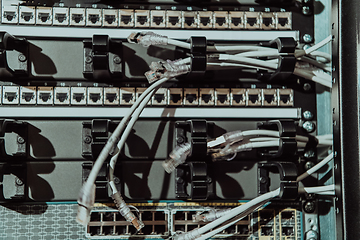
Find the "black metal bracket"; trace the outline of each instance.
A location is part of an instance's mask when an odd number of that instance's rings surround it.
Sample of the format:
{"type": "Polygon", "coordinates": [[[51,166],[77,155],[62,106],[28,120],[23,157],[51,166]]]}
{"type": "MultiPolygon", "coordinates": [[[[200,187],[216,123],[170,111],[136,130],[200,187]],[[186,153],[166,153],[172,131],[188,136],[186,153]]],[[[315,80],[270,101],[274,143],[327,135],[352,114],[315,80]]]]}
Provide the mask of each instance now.
{"type": "Polygon", "coordinates": [[[105,145],[109,137],[110,132],[114,131],[116,124],[107,119],[96,119],[89,122],[83,122],[82,139],[82,156],[89,159],[94,159],[98,156],[105,145]]]}
{"type": "Polygon", "coordinates": [[[258,165],[258,190],[259,194],[263,194],[269,192],[270,184],[269,172],[274,168],[279,171],[280,179],[280,192],[279,199],[284,200],[295,200],[298,195],[298,184],[296,181],[298,174],[297,168],[295,164],[291,162],[259,162],[258,165]]]}
{"type": "Polygon", "coordinates": [[[190,161],[177,167],[175,171],[176,179],[176,196],[181,199],[200,200],[206,200],[212,193],[212,184],[207,169],[208,167],[206,162],[207,154],[207,140],[208,122],[205,120],[190,120],[183,122],[176,122],[176,135],[177,143],[181,144],[187,141],[186,132],[190,132],[191,152],[189,156],[190,161]],[[187,184],[191,184],[191,192],[187,195],[186,188],[187,184]]]}
{"type": "Polygon", "coordinates": [[[11,75],[19,77],[23,76],[27,76],[29,72],[29,45],[28,41],[24,38],[17,38],[6,32],[0,32],[0,69],[6,69],[11,75]],[[12,65],[9,65],[9,58],[11,58],[12,65]],[[12,59],[16,59],[15,61],[12,59]]]}
{"type": "Polygon", "coordinates": [[[7,160],[10,158],[17,158],[26,156],[27,152],[27,122],[18,121],[11,119],[0,119],[0,156],[2,160],[7,160]],[[5,133],[10,133],[13,132],[17,134],[16,140],[17,148],[17,152],[11,155],[6,152],[5,143],[5,133]]]}
{"type": "Polygon", "coordinates": [[[189,42],[191,47],[190,50],[191,61],[190,63],[191,69],[188,75],[187,76],[191,78],[202,78],[204,75],[206,71],[207,59],[206,55],[207,43],[206,37],[192,37],[187,41],[189,42]]]}
{"type": "Polygon", "coordinates": [[[122,42],[113,40],[107,35],[93,35],[92,40],[84,40],[83,43],[84,47],[83,72],[84,77],[88,78],[101,79],[122,78],[122,42]]]}
{"type": "Polygon", "coordinates": [[[270,121],[258,123],[258,129],[271,130],[279,131],[280,140],[278,149],[273,151],[272,150],[262,149],[258,150],[258,152],[262,157],[271,158],[277,158],[282,157],[289,158],[294,157],[297,153],[297,143],[295,138],[296,136],[296,126],[294,121],[290,120],[272,120],[270,121]]]}
{"type": "Polygon", "coordinates": [[[26,176],[27,171],[26,167],[27,167],[26,163],[22,162],[23,163],[0,163],[0,202],[12,201],[16,200],[23,201],[27,195],[26,176]],[[5,182],[8,184],[3,184],[5,182]]]}
{"type": "Polygon", "coordinates": [[[190,139],[191,145],[191,151],[189,157],[203,158],[207,156],[207,132],[208,124],[206,120],[203,120],[200,119],[196,120],[189,120],[184,122],[178,121],[180,122],[176,122],[176,135],[177,143],[180,144],[186,141],[186,134],[185,132],[187,131],[191,133],[190,139]]]}
{"type": "MultiPolygon", "coordinates": [[[[289,78],[293,73],[295,68],[296,60],[295,55],[278,56],[278,67],[276,71],[272,73],[270,73],[265,70],[258,70],[258,79],[264,81],[272,81],[285,80],[289,78]]],[[[296,46],[296,42],[293,38],[287,37],[277,38],[271,41],[267,44],[262,44],[270,47],[278,49],[279,53],[289,53],[294,54],[296,46]]]]}
{"type": "MultiPolygon", "coordinates": [[[[104,163],[99,172],[95,181],[96,189],[96,191],[95,200],[100,201],[105,201],[109,199],[108,186],[107,176],[108,170],[108,164],[104,163]]],[[[93,166],[93,163],[83,163],[82,166],[83,167],[82,174],[82,182],[84,183],[87,179],[90,173],[93,166]]]]}

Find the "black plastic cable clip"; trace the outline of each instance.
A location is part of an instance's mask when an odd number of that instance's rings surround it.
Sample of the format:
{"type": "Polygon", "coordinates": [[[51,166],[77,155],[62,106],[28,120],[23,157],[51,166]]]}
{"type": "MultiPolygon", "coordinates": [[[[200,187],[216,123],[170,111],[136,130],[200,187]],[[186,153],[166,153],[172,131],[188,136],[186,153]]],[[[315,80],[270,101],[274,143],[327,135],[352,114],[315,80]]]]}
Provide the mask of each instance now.
{"type": "Polygon", "coordinates": [[[190,132],[190,134],[191,152],[190,151],[189,157],[195,157],[199,158],[208,156],[207,155],[207,130],[208,124],[206,120],[196,119],[193,120],[188,120],[185,122],[176,122],[176,133],[177,141],[180,145],[181,144],[185,142],[186,135],[185,131],[190,132]]]}
{"type": "Polygon", "coordinates": [[[177,198],[181,199],[200,200],[206,200],[212,193],[212,184],[208,175],[206,159],[208,158],[207,151],[208,122],[206,120],[194,119],[195,120],[182,121],[176,122],[176,139],[178,144],[181,144],[187,141],[186,132],[190,132],[190,139],[188,140],[191,144],[191,151],[189,155],[190,161],[177,167],[175,171],[176,177],[176,185],[175,190],[177,198]],[[187,183],[191,186],[189,195],[187,192],[187,183]]]}
{"type": "Polygon", "coordinates": [[[298,171],[295,163],[289,162],[259,162],[258,165],[258,193],[263,194],[269,192],[270,186],[269,172],[278,172],[280,176],[280,193],[278,198],[282,200],[295,200],[298,195],[298,184],[296,181],[298,175],[298,171]]]}
{"type": "Polygon", "coordinates": [[[270,121],[258,123],[258,129],[271,130],[279,132],[279,146],[277,150],[268,150],[265,148],[261,148],[257,151],[262,157],[271,158],[278,158],[280,157],[285,158],[289,158],[294,157],[297,153],[297,143],[295,138],[296,136],[296,126],[294,121],[290,120],[270,120],[270,121]]]}
{"type": "Polygon", "coordinates": [[[27,122],[12,120],[14,119],[0,119],[0,159],[2,160],[6,160],[10,158],[22,157],[26,156],[27,152],[27,134],[28,130],[27,128],[28,124],[27,122]],[[5,133],[11,133],[9,132],[13,132],[17,134],[16,141],[17,147],[17,152],[11,155],[6,152],[5,143],[5,133]]]}
{"type": "Polygon", "coordinates": [[[113,40],[107,35],[93,35],[92,40],[87,39],[83,41],[84,51],[83,68],[83,74],[85,78],[104,79],[109,79],[114,77],[121,78],[122,76],[122,42],[113,40]]]}
{"type": "Polygon", "coordinates": [[[207,52],[207,42],[206,37],[202,37],[198,36],[198,37],[193,36],[187,41],[189,42],[191,47],[190,50],[191,61],[190,64],[191,69],[187,77],[194,78],[202,78],[204,75],[206,71],[207,63],[206,50],[207,52]]]}
{"type": "Polygon", "coordinates": [[[29,43],[25,38],[21,38],[15,37],[6,32],[0,32],[0,69],[6,69],[11,75],[16,76],[24,76],[28,75],[29,71],[29,43]],[[12,59],[9,61],[8,56],[14,57],[15,55],[16,60],[12,59]],[[10,54],[12,55],[6,54],[11,51],[17,52],[14,54],[10,54]]]}
{"type": "MultiPolygon", "coordinates": [[[[109,199],[108,186],[107,174],[108,172],[108,163],[104,163],[101,168],[99,172],[95,181],[96,190],[95,193],[95,200],[98,201],[106,201],[109,199]]],[[[82,182],[84,183],[87,179],[92,169],[93,165],[93,163],[88,163],[86,162],[82,164],[82,182]]]]}
{"type": "Polygon", "coordinates": [[[263,46],[267,46],[278,49],[279,53],[288,53],[291,55],[280,55],[278,58],[278,67],[275,72],[271,73],[265,70],[258,70],[258,79],[263,81],[284,80],[288,79],[293,73],[295,68],[296,60],[295,56],[293,55],[295,51],[296,46],[296,42],[294,38],[288,37],[281,37],[270,41],[268,44],[262,44],[263,46]]]}
{"type": "Polygon", "coordinates": [[[82,155],[83,157],[95,160],[100,153],[104,146],[105,146],[110,134],[114,129],[116,125],[108,119],[96,119],[89,122],[83,122],[82,137],[82,155]]]}

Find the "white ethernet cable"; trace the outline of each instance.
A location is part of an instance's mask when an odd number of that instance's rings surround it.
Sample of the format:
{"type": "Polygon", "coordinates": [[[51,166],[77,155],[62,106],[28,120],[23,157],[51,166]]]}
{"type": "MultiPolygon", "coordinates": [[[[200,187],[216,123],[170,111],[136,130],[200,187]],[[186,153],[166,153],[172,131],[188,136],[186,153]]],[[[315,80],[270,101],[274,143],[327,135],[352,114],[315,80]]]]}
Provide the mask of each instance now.
{"type": "Polygon", "coordinates": [[[257,197],[246,203],[235,208],[227,214],[215,220],[200,228],[181,234],[173,236],[173,240],[190,240],[195,239],[199,237],[203,234],[213,229],[224,222],[225,222],[237,216],[246,212],[246,213],[251,209],[257,208],[259,204],[266,202],[275,197],[279,196],[280,192],[280,188],[279,188],[275,190],[264,194],[257,197]]]}
{"type": "MultiPolygon", "coordinates": [[[[148,94],[143,99],[138,107],[132,115],[131,119],[124,131],[119,142],[118,141],[117,148],[118,148],[116,154],[112,157],[110,161],[109,176],[109,182],[113,193],[112,197],[121,215],[129,222],[138,230],[144,227],[143,222],[136,217],[130,210],[129,206],[125,202],[121,196],[121,194],[117,190],[114,181],[114,170],[117,159],[124,144],[134,125],[136,121],[152,96],[154,95],[158,88],[160,88],[161,84],[159,84],[148,94]]],[[[168,79],[163,79],[163,83],[168,79]]]]}
{"type": "MultiPolygon", "coordinates": [[[[139,101],[135,102],[128,112],[123,118],[113,133],[109,138],[107,142],[97,158],[87,180],[83,185],[80,191],[78,199],[78,208],[77,221],[81,224],[86,226],[90,219],[90,212],[93,206],[95,197],[95,180],[104,162],[107,158],[114,148],[115,144],[119,141],[119,137],[124,129],[127,123],[134,112],[138,107],[143,99],[154,89],[162,84],[162,80],[160,80],[155,84],[150,87],[140,96],[139,101]]],[[[187,65],[182,65],[180,63],[177,70],[179,75],[187,72],[189,68],[187,65]]],[[[165,83],[167,80],[163,79],[165,83]]],[[[178,62],[182,63],[181,60],[178,62]]]]}
{"type": "Polygon", "coordinates": [[[310,175],[314,173],[324,166],[334,158],[333,152],[325,158],[314,166],[298,177],[296,181],[298,182],[301,181],[310,175]]]}
{"type": "Polygon", "coordinates": [[[299,51],[295,54],[295,57],[300,57],[306,55],[308,55],[312,53],[322,47],[329,43],[331,40],[332,42],[332,35],[329,35],[328,37],[311,47],[305,50],[299,51]]]}
{"type": "MultiPolygon", "coordinates": [[[[182,234],[183,235],[188,234],[187,236],[182,236],[182,238],[178,238],[175,240],[194,240],[192,239],[201,240],[205,240],[211,237],[229,227],[244,217],[244,215],[238,215],[235,220],[209,232],[205,234],[201,235],[201,234],[206,232],[206,230],[199,230],[201,229],[211,224],[212,224],[208,229],[212,229],[218,225],[232,218],[231,211],[236,210],[234,209],[228,212],[231,217],[225,218],[227,215],[224,216],[208,224],[201,228],[192,230],[194,232],[190,234],[186,233],[182,234]],[[221,223],[215,225],[216,221],[221,223]],[[223,221],[221,222],[221,218],[223,221]],[[189,237],[194,236],[191,238],[189,237]]],[[[331,195],[331,196],[335,195],[335,185],[329,185],[325,186],[299,188],[299,193],[313,193],[321,195],[331,195]]],[[[306,172],[312,173],[318,170],[333,158],[332,152],[331,154],[319,163],[306,172]]],[[[311,174],[304,175],[299,181],[299,176],[296,182],[300,181],[311,174]]],[[[252,212],[253,209],[250,205],[248,211],[252,212]]],[[[250,202],[265,195],[265,194],[260,196],[250,201],[250,202]]],[[[276,194],[271,198],[278,196],[280,192],[276,194]]],[[[281,191],[278,189],[272,192],[281,191]]],[[[177,235],[176,237],[181,236],[181,235],[177,235]]],[[[270,192],[266,194],[273,193],[270,192]]],[[[241,205],[243,206],[247,204],[241,205]]]]}
{"type": "Polygon", "coordinates": [[[94,204],[95,196],[95,180],[104,162],[114,147],[118,139],[121,134],[134,111],[136,110],[142,101],[153,89],[167,81],[167,79],[163,79],[150,86],[144,93],[140,96],[139,101],[135,102],[128,112],[123,118],[113,133],[109,138],[106,144],[95,162],[87,180],[83,185],[80,191],[78,199],[78,203],[79,205],[78,210],[77,221],[81,224],[86,226],[90,219],[90,212],[94,204]]]}
{"type": "MultiPolygon", "coordinates": [[[[190,234],[186,237],[193,236],[194,236],[195,232],[197,235],[193,238],[178,238],[175,240],[205,240],[215,235],[229,227],[233,225],[252,212],[259,208],[268,201],[265,201],[260,203],[256,206],[251,208],[249,206],[249,210],[245,211],[237,216],[236,216],[235,220],[226,223],[220,227],[213,230],[205,234],[201,235],[199,229],[194,229],[194,233],[192,234],[190,234]]],[[[330,185],[326,186],[314,187],[303,188],[299,188],[299,191],[305,193],[314,193],[320,195],[335,195],[334,191],[335,187],[334,185],[330,185]]],[[[278,189],[274,191],[279,191],[279,189],[278,189]]],[[[262,196],[264,195],[262,195],[258,197],[258,198],[262,196]]]]}
{"type": "MultiPolygon", "coordinates": [[[[315,193],[321,195],[334,195],[335,186],[333,185],[329,185],[327,186],[311,187],[299,188],[299,192],[302,193],[315,193]]],[[[195,220],[200,221],[211,221],[227,214],[234,209],[225,209],[227,210],[223,210],[216,212],[211,212],[207,214],[201,215],[198,214],[194,216],[195,220]]],[[[298,177],[296,182],[298,182],[304,179],[308,176],[317,171],[323,166],[333,159],[333,153],[329,155],[324,159],[316,165],[307,171],[307,174],[303,174],[298,177]]],[[[222,230],[220,230],[211,235],[205,235],[201,236],[203,240],[208,238],[216,234],[221,231],[222,230]]],[[[234,222],[225,226],[221,229],[223,230],[232,225],[236,223],[236,219],[234,222]]],[[[239,220],[243,217],[239,217],[238,220],[239,220]]],[[[201,239],[197,238],[197,240],[201,239]]],[[[326,136],[328,135],[323,135],[326,136]]]]}
{"type": "Polygon", "coordinates": [[[184,42],[172,39],[170,39],[166,36],[160,35],[150,31],[148,32],[134,32],[129,35],[127,39],[129,43],[137,43],[145,47],[149,47],[151,45],[172,45],[184,48],[189,49],[191,48],[189,43],[184,42]]]}

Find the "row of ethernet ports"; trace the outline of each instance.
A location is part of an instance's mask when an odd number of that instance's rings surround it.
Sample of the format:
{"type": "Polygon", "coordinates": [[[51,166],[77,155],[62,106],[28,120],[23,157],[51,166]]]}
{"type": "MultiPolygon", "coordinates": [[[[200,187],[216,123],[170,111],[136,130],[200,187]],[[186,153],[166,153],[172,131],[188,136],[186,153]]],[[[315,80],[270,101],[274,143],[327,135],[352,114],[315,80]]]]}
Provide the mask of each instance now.
{"type": "Polygon", "coordinates": [[[4,6],[2,13],[3,19],[2,23],[13,24],[48,25],[61,26],[111,27],[144,28],[173,28],[182,29],[180,28],[190,29],[194,28],[201,29],[260,29],[269,30],[274,29],[287,30],[292,28],[292,17],[291,12],[253,12],[249,11],[245,12],[239,11],[180,11],[158,10],[142,10],[120,9],[75,8],[47,7],[22,6],[4,6]]]}
{"type": "MultiPolygon", "coordinates": [[[[139,218],[144,222],[145,226],[138,232],[116,211],[112,210],[108,211],[92,211],[91,218],[86,229],[86,236],[90,238],[103,236],[104,238],[112,236],[123,237],[147,237],[151,238],[158,237],[166,237],[177,232],[187,232],[207,224],[203,222],[193,222],[193,216],[199,211],[195,210],[161,210],[141,210],[137,213],[139,218]]],[[[292,209],[287,209],[277,212],[271,209],[263,209],[254,214],[244,218],[232,226],[224,230],[217,235],[219,237],[231,236],[244,237],[248,237],[257,232],[257,235],[261,236],[276,237],[275,229],[279,228],[281,237],[296,237],[298,228],[297,223],[297,211],[292,209]]]]}
{"type": "MultiPolygon", "coordinates": [[[[132,105],[147,88],[135,88],[125,87],[121,88],[113,87],[60,87],[2,86],[2,98],[2,104],[7,105],[36,105],[72,105],[76,106],[80,105],[99,106],[106,105],[110,106],[127,105],[132,105]]],[[[250,89],[241,88],[160,88],[153,96],[147,105],[160,106],[165,106],[169,105],[178,106],[263,106],[270,107],[285,106],[290,107],[294,105],[293,89],[269,89],[249,88],[250,89]]]]}

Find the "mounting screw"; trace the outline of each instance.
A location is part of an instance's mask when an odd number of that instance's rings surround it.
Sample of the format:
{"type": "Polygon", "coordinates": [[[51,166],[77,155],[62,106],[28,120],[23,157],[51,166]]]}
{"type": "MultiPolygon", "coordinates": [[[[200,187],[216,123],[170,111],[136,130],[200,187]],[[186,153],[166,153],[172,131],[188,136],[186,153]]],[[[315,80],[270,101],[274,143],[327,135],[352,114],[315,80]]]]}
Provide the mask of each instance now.
{"type": "Polygon", "coordinates": [[[208,177],[207,178],[207,183],[211,183],[212,182],[212,178],[208,177]]]}
{"type": "Polygon", "coordinates": [[[307,110],[303,112],[303,115],[304,119],[309,120],[311,120],[313,118],[313,114],[309,111],[307,110]]]}
{"type": "Polygon", "coordinates": [[[88,135],[86,137],[85,135],[84,142],[84,143],[89,144],[91,143],[92,139],[92,137],[88,135]]]}
{"type": "Polygon", "coordinates": [[[27,59],[25,55],[21,54],[19,54],[18,59],[20,62],[25,62],[27,59]]]}
{"type": "Polygon", "coordinates": [[[310,133],[314,131],[315,129],[315,125],[314,123],[310,121],[305,121],[307,122],[304,122],[302,126],[304,130],[305,130],[310,133]]]}
{"type": "Polygon", "coordinates": [[[184,179],[179,177],[178,179],[177,177],[177,183],[181,183],[180,184],[184,183],[184,179]]]}
{"type": "Polygon", "coordinates": [[[15,181],[16,185],[21,186],[25,183],[19,178],[17,176],[15,181]]]}
{"type": "Polygon", "coordinates": [[[305,43],[309,43],[313,41],[313,39],[311,35],[309,34],[304,34],[303,39],[305,43]]]}
{"type": "Polygon", "coordinates": [[[311,11],[309,6],[303,6],[302,8],[302,12],[304,15],[308,15],[312,12],[311,11]]]}
{"type": "Polygon", "coordinates": [[[92,57],[91,56],[87,56],[85,59],[85,62],[89,64],[90,63],[92,62],[92,57]]]}
{"type": "Polygon", "coordinates": [[[311,89],[311,85],[309,83],[305,83],[303,86],[304,91],[310,91],[311,89]]]}
{"type": "Polygon", "coordinates": [[[318,235],[316,231],[312,230],[309,230],[306,234],[306,240],[316,240],[318,239],[318,235]]]}
{"type": "Polygon", "coordinates": [[[267,179],[263,177],[259,177],[261,178],[259,179],[262,184],[263,184],[267,183],[267,179]]]}
{"type": "Polygon", "coordinates": [[[23,137],[19,136],[18,135],[17,141],[20,145],[21,144],[25,143],[25,139],[23,137]]]}
{"type": "Polygon", "coordinates": [[[113,59],[114,63],[116,64],[120,64],[121,62],[121,58],[119,56],[115,56],[113,59]]]}
{"type": "Polygon", "coordinates": [[[303,3],[307,4],[308,3],[312,0],[303,0],[303,3]]]}
{"type": "Polygon", "coordinates": [[[309,150],[305,152],[304,155],[305,158],[311,158],[315,157],[315,152],[313,150],[309,150]]]}
{"type": "Polygon", "coordinates": [[[178,144],[182,144],[184,142],[184,138],[180,136],[179,137],[178,136],[176,140],[178,144]]]}
{"type": "Polygon", "coordinates": [[[304,211],[308,213],[313,213],[315,210],[315,201],[307,201],[304,205],[304,211]]]}
{"type": "Polygon", "coordinates": [[[120,184],[120,179],[118,177],[114,177],[114,183],[116,184],[120,184]]]}
{"type": "Polygon", "coordinates": [[[309,161],[305,163],[305,169],[308,170],[314,166],[315,164],[313,162],[309,161]]]}

